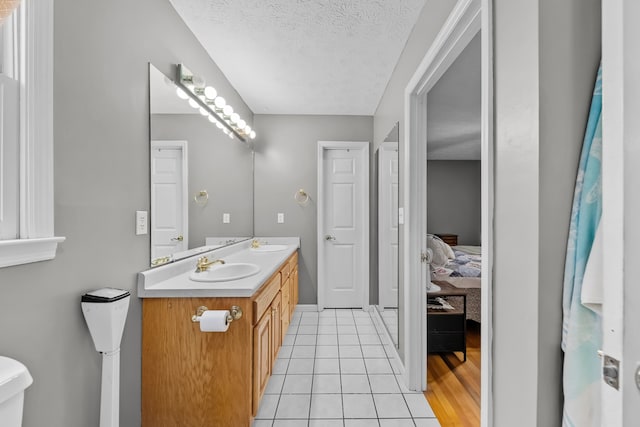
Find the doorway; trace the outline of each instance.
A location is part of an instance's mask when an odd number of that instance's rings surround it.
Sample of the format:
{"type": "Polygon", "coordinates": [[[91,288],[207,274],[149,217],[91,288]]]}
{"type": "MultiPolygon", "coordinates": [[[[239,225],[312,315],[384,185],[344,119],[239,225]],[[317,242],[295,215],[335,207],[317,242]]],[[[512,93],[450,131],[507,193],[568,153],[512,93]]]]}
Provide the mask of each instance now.
{"type": "Polygon", "coordinates": [[[405,122],[404,179],[405,221],[403,245],[404,253],[402,268],[404,272],[405,306],[404,318],[406,326],[404,330],[405,354],[405,378],[410,389],[417,390],[426,390],[427,326],[427,292],[426,285],[431,279],[426,253],[428,232],[439,232],[427,230],[427,139],[428,95],[430,91],[473,39],[482,29],[481,46],[481,120],[480,143],[481,169],[480,174],[481,202],[481,253],[482,257],[481,278],[481,321],[480,325],[482,359],[481,364],[481,426],[491,426],[490,400],[491,376],[490,332],[491,328],[491,256],[492,250],[490,238],[492,234],[492,155],[490,147],[491,135],[492,88],[491,83],[491,31],[484,31],[490,24],[489,2],[477,0],[461,0],[456,5],[436,40],[425,56],[405,91],[405,122]],[[415,286],[416,282],[425,286],[415,286]]]}
{"type": "Polygon", "coordinates": [[[369,299],[369,142],[319,141],[317,154],[318,180],[317,242],[318,246],[318,309],[331,308],[367,308],[369,299]]]}

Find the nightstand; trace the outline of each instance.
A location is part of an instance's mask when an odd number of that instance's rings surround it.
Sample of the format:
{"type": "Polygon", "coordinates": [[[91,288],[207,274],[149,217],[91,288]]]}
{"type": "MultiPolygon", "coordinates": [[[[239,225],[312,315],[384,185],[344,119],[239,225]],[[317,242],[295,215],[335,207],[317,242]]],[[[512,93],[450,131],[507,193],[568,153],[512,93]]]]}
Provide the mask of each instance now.
{"type": "Polygon", "coordinates": [[[434,283],[440,286],[441,290],[437,292],[428,292],[427,298],[443,297],[454,308],[450,310],[427,308],[427,349],[429,353],[448,352],[454,352],[459,351],[463,353],[464,357],[463,361],[466,361],[466,290],[457,288],[445,281],[434,281],[434,283]]]}
{"type": "Polygon", "coordinates": [[[451,246],[454,246],[458,244],[458,235],[456,234],[449,234],[443,233],[445,234],[439,234],[435,233],[435,236],[439,237],[442,240],[446,243],[451,246]]]}

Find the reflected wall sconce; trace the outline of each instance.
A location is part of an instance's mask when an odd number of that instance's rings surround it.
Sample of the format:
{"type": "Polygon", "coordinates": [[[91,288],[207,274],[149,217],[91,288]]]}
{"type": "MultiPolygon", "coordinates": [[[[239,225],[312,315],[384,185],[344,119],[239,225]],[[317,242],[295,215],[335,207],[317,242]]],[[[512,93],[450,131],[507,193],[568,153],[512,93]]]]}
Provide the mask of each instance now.
{"type": "Polygon", "coordinates": [[[305,206],[308,204],[309,200],[309,196],[307,192],[303,189],[300,189],[294,193],[294,198],[295,202],[301,206],[305,206]]]}
{"type": "Polygon", "coordinates": [[[206,86],[205,80],[191,72],[187,67],[182,64],[177,64],[176,87],[177,85],[176,93],[182,99],[187,100],[190,106],[196,109],[212,123],[216,125],[220,130],[232,139],[236,137],[245,143],[247,139],[255,139],[257,133],[236,113],[235,113],[232,106],[227,104],[225,99],[217,93],[216,89],[211,86],[206,86]]]}
{"type": "Polygon", "coordinates": [[[20,5],[21,0],[2,0],[0,3],[0,24],[20,5]]]}

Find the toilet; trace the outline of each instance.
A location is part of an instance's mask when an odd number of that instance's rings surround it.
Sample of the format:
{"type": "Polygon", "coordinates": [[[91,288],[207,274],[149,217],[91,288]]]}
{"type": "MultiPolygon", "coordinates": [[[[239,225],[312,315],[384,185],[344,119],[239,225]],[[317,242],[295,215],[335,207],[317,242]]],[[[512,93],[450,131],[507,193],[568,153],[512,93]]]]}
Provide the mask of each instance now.
{"type": "Polygon", "coordinates": [[[22,423],[24,392],[25,389],[32,384],[33,380],[27,368],[21,363],[11,358],[0,356],[0,418],[2,427],[20,427],[22,423]]]}

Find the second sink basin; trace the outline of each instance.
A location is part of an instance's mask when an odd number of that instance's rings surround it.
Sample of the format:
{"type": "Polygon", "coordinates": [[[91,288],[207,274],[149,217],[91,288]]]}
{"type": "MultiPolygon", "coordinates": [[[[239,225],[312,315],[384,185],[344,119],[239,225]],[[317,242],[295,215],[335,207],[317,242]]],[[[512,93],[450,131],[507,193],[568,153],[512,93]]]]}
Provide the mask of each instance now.
{"type": "Polygon", "coordinates": [[[191,280],[202,282],[219,282],[236,280],[254,275],[258,273],[260,269],[257,265],[249,263],[229,263],[225,264],[212,266],[208,270],[201,272],[194,272],[189,276],[191,280]]]}
{"type": "Polygon", "coordinates": [[[275,245],[270,245],[266,244],[268,245],[262,245],[258,247],[254,248],[250,248],[251,251],[258,252],[270,252],[281,251],[287,249],[288,245],[281,245],[273,244],[275,245]]]}

